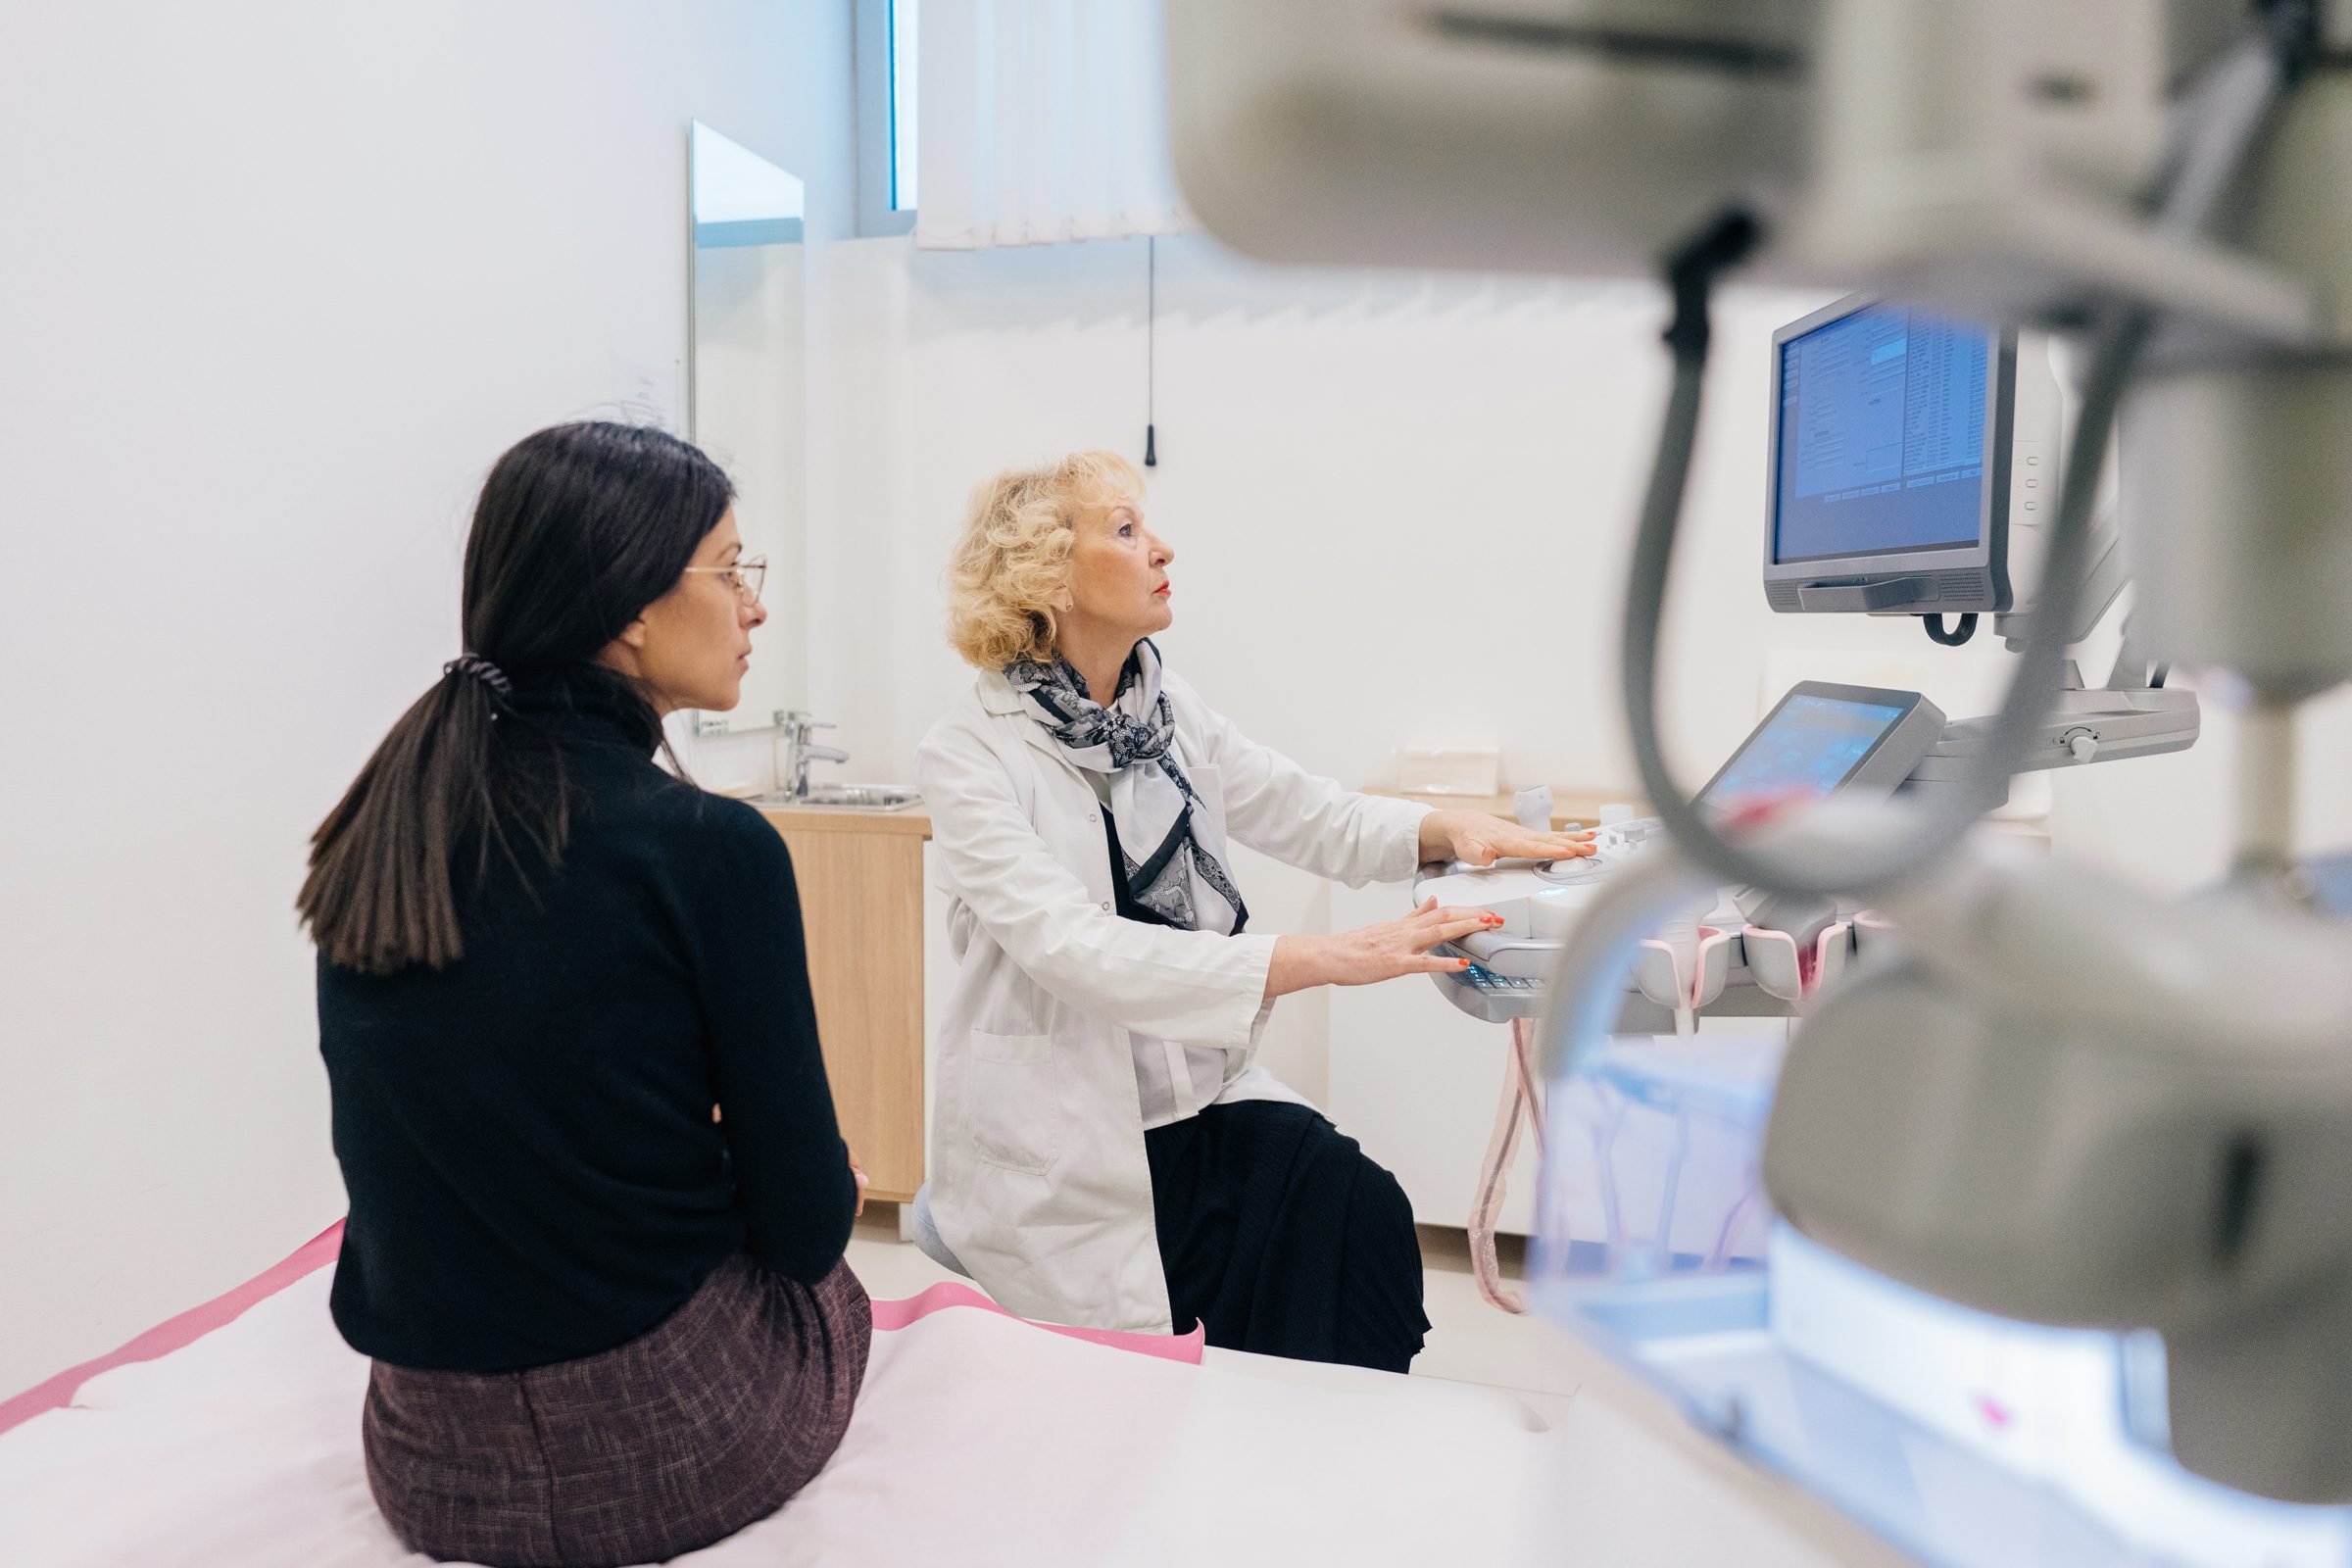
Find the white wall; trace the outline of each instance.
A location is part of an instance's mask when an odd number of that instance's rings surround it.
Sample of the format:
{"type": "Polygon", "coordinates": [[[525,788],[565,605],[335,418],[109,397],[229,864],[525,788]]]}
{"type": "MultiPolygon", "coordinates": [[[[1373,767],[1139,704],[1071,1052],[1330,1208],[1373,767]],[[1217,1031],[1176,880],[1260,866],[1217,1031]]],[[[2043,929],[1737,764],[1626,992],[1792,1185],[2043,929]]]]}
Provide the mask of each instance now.
{"type": "MultiPolygon", "coordinates": [[[[1618,787],[1631,778],[1613,682],[1622,568],[1664,384],[1661,299],[1648,287],[1267,269],[1194,236],[1159,242],[1158,467],[1151,472],[1152,525],[1178,550],[1172,659],[1246,728],[1348,781],[1369,780],[1407,742],[1500,746],[1513,778],[1618,787]]],[[[834,553],[810,570],[872,587],[814,625],[816,692],[839,710],[865,771],[904,772],[922,730],[965,678],[941,639],[940,568],[968,486],[996,466],[1097,444],[1140,457],[1145,419],[1142,241],[967,253],[920,253],[900,239],[832,246],[816,297],[838,339],[829,390],[839,440],[813,547],[834,553]]],[[[1736,295],[1721,312],[1711,406],[1676,585],[1668,710],[1673,741],[1695,775],[1753,722],[1762,687],[1757,652],[1771,642],[1926,648],[1915,626],[1771,617],[1757,580],[1768,330],[1820,296],[1736,295]]]]}
{"type": "MultiPolygon", "coordinates": [[[[1177,550],[1172,662],[1250,734],[1348,783],[1375,778],[1396,746],[1441,743],[1500,747],[1508,779],[1624,788],[1633,776],[1615,686],[1623,566],[1664,390],[1663,295],[1649,287],[1267,269],[1190,236],[1159,242],[1158,466],[1151,475],[1151,521],[1177,550]]],[[[1098,444],[1141,457],[1145,416],[1144,241],[960,253],[922,253],[901,238],[835,245],[818,256],[817,312],[832,339],[811,543],[812,653],[814,705],[840,721],[858,777],[906,778],[920,734],[968,678],[941,640],[940,569],[968,486],[997,466],[1098,444]]],[[[1913,621],[1769,614],[1759,585],[1771,331],[1823,297],[1734,290],[1719,310],[1706,417],[1670,606],[1664,719],[1681,777],[1694,787],[1788,683],[1804,676],[1921,687],[1956,716],[1989,710],[2009,666],[1988,634],[1958,653],[1933,648],[1913,621]]],[[[2222,869],[2231,723],[2209,699],[2207,740],[2186,755],[2096,767],[2029,787],[2064,849],[2168,888],[2185,887],[2222,869]]],[[[2334,699],[2309,727],[2310,845],[2352,841],[2352,802],[2328,784],[2352,760],[2352,701],[2334,699]]],[[[1320,929],[1331,904],[1312,881],[1246,857],[1244,880],[1261,930],[1320,929]]],[[[1323,1078],[1324,1010],[1309,997],[1279,1008],[1268,1057],[1311,1095],[1323,1078]]]]}
{"type": "Polygon", "coordinates": [[[745,0],[413,0],[394,6],[93,0],[0,9],[0,671],[10,713],[0,834],[0,1395],[257,1272],[340,1213],[311,997],[311,956],[291,913],[309,834],[392,719],[456,653],[457,570],[470,498],[497,453],[537,425],[598,412],[678,422],[685,324],[685,123],[699,117],[808,178],[813,238],[843,234],[852,211],[849,5],[745,0]]]}

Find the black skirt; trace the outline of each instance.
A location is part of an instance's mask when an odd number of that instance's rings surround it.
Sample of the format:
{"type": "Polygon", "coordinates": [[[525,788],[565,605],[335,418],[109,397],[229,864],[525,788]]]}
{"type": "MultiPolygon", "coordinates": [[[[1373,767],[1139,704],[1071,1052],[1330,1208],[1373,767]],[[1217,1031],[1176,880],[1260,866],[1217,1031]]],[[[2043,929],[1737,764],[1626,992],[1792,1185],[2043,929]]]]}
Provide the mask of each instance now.
{"type": "Polygon", "coordinates": [[[1403,1372],[1422,1348],[1429,1323],[1423,1311],[1423,1267],[1409,1202],[1395,1178],[1312,1108],[1292,1102],[1260,1101],[1211,1105],[1198,1115],[1146,1132],[1158,1242],[1176,1330],[1204,1325],[1206,1344],[1225,1348],[1403,1372]]]}

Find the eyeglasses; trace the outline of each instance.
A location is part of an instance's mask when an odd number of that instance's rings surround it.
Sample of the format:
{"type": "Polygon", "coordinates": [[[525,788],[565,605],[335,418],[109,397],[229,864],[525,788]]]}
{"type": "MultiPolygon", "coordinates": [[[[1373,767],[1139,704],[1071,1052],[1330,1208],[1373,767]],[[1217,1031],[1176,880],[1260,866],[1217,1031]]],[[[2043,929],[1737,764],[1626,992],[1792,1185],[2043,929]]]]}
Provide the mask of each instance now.
{"type": "Polygon", "coordinates": [[[758,603],[761,595],[767,564],[764,557],[756,557],[723,566],[690,566],[683,569],[689,573],[715,573],[746,602],[758,603]]]}

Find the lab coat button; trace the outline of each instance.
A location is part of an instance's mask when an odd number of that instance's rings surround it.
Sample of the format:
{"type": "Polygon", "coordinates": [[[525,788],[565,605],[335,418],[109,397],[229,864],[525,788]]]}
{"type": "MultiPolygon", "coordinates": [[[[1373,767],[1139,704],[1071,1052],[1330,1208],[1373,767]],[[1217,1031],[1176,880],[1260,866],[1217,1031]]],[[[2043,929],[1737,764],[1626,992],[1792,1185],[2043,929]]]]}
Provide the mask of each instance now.
{"type": "Polygon", "coordinates": [[[1109,901],[1102,901],[1100,906],[1103,911],[1107,912],[1113,910],[1113,904],[1109,901]]]}

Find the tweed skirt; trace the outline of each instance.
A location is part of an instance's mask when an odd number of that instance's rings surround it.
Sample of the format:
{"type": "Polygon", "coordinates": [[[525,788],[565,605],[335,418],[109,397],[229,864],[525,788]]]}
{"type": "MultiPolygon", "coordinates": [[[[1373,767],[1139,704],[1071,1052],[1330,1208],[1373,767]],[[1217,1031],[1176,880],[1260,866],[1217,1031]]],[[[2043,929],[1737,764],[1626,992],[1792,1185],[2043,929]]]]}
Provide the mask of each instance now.
{"type": "Polygon", "coordinates": [[[603,1568],[661,1560],[710,1544],[774,1511],[815,1476],[842,1440],[866,1367],[872,1330],[870,1302],[845,1261],[814,1286],[798,1285],[739,1255],[721,1264],[687,1302],[654,1330],[608,1352],[514,1373],[425,1371],[373,1364],[362,1426],[368,1472],[376,1502],[406,1545],[432,1557],[511,1568],[603,1568]]]}

